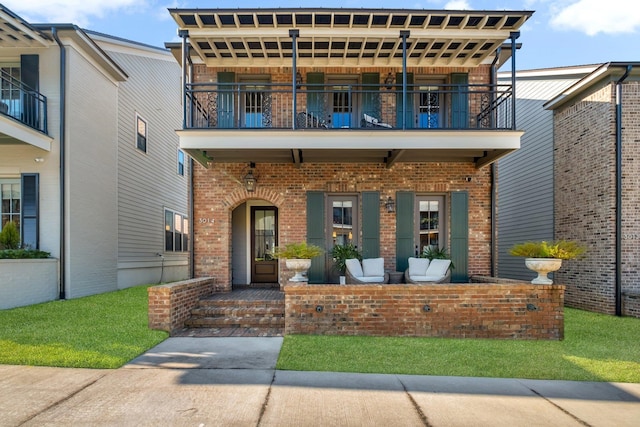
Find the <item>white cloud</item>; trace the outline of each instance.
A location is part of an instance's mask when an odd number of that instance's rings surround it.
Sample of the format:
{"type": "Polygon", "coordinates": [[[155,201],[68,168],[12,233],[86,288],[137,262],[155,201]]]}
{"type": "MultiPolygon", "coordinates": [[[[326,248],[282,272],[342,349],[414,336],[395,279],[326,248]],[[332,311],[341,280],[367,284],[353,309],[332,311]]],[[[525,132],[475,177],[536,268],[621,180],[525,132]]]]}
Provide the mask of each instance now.
{"type": "Polygon", "coordinates": [[[3,4],[8,8],[29,22],[48,23],[72,23],[81,26],[86,26],[91,20],[91,18],[102,18],[108,13],[121,10],[138,7],[144,7],[144,3],[139,0],[32,0],[25,1],[23,0],[4,0],[3,4]]]}
{"type": "Polygon", "coordinates": [[[640,14],[636,13],[637,7],[637,0],[577,0],[566,6],[556,6],[557,12],[551,20],[551,25],[557,29],[577,30],[593,36],[599,33],[609,34],[634,33],[640,26],[640,14]]]}
{"type": "Polygon", "coordinates": [[[443,8],[447,10],[471,10],[473,9],[466,0],[451,0],[445,4],[443,8]]]}

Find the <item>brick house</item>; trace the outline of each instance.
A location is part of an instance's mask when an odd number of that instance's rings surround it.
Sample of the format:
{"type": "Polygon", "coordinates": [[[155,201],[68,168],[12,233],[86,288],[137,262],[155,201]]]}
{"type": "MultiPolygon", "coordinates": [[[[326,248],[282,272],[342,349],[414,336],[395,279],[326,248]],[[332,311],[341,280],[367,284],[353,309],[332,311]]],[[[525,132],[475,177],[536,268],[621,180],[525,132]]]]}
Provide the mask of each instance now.
{"type": "Polygon", "coordinates": [[[184,124],[178,132],[181,147],[197,162],[193,170],[193,266],[196,277],[211,276],[226,290],[238,286],[285,283],[292,273],[269,256],[274,247],[305,240],[327,249],[325,255],[314,259],[309,275],[309,283],[335,283],[337,278],[328,253],[335,244],[354,243],[366,257],[384,257],[387,270],[404,271],[408,258],[430,245],[448,248],[455,266],[452,281],[467,282],[470,275],[491,275],[494,255],[492,214],[496,196],[492,163],[519,148],[523,132],[516,129],[512,84],[497,85],[496,70],[509,60],[514,70],[517,33],[533,11],[483,11],[320,9],[170,9],[183,43],[167,43],[183,70],[184,124]]]}
{"type": "Polygon", "coordinates": [[[640,202],[640,188],[638,184],[640,157],[640,62],[611,62],[603,64],[545,104],[546,108],[553,111],[554,152],[554,232],[556,237],[579,240],[589,245],[585,259],[569,262],[554,276],[562,283],[566,283],[566,305],[610,314],[640,316],[640,242],[638,206],[640,202]]]}

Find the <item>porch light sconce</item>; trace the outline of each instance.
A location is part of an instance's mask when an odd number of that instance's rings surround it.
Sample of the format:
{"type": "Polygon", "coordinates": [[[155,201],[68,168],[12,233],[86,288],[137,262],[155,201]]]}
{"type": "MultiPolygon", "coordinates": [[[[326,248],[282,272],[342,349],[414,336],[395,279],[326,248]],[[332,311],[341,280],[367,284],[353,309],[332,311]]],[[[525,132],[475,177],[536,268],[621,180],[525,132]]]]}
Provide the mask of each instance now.
{"type": "Polygon", "coordinates": [[[254,175],[253,170],[255,167],[255,163],[251,162],[249,166],[249,168],[248,172],[244,175],[243,180],[244,185],[247,192],[253,192],[255,189],[257,182],[258,179],[256,175],[254,175]]]}
{"type": "Polygon", "coordinates": [[[298,72],[297,70],[296,75],[296,85],[298,89],[300,89],[303,83],[303,78],[299,70],[298,72]]]}
{"type": "Polygon", "coordinates": [[[394,213],[395,211],[395,201],[389,196],[385,202],[384,204],[386,209],[388,213],[394,213]]]}
{"type": "Polygon", "coordinates": [[[387,89],[390,90],[393,88],[394,81],[395,79],[392,73],[390,72],[389,72],[384,81],[384,83],[387,89]]]}

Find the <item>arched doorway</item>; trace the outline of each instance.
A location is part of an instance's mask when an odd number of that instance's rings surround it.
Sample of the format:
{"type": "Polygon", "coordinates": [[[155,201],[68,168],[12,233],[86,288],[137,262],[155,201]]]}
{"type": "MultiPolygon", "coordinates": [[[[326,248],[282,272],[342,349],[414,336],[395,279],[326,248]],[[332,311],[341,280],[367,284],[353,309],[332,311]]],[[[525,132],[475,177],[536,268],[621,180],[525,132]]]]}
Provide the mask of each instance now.
{"type": "Polygon", "coordinates": [[[232,213],[232,284],[234,288],[249,287],[279,287],[278,280],[278,261],[273,256],[273,251],[278,242],[278,210],[276,206],[263,200],[249,200],[234,209],[232,213]]]}

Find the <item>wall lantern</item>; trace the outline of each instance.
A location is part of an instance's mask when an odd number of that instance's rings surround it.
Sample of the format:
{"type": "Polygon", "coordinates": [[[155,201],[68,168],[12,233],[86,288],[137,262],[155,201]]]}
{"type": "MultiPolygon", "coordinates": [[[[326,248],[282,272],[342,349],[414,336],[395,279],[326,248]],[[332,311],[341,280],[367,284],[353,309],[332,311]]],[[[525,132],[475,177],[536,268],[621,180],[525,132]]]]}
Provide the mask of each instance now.
{"type": "Polygon", "coordinates": [[[248,172],[244,175],[243,180],[243,181],[245,188],[248,192],[252,192],[254,191],[257,184],[257,180],[258,180],[257,176],[253,174],[253,168],[255,168],[255,163],[251,162],[249,168],[248,172]]]}
{"type": "Polygon", "coordinates": [[[387,89],[390,90],[393,88],[394,81],[395,79],[392,73],[390,72],[389,72],[384,81],[384,83],[387,89]]]}
{"type": "Polygon", "coordinates": [[[385,202],[384,204],[386,208],[388,213],[394,213],[395,211],[395,201],[389,196],[385,202]]]}

